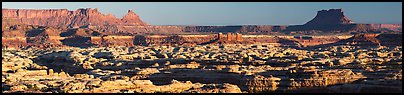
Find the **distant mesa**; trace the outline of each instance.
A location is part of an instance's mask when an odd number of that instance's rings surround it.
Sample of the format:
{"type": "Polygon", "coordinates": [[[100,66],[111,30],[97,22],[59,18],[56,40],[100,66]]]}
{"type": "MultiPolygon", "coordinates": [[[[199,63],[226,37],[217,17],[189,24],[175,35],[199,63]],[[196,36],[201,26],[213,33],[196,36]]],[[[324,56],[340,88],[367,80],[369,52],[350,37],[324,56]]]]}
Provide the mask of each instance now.
{"type": "Polygon", "coordinates": [[[344,14],[343,10],[341,9],[330,9],[328,10],[324,10],[318,11],[316,16],[313,19],[306,23],[302,25],[298,25],[288,26],[286,30],[284,31],[313,31],[330,32],[334,32],[338,31],[338,33],[343,32],[362,32],[377,31],[385,29],[396,31],[401,31],[401,24],[363,24],[355,23],[347,17],[344,14]]]}
{"type": "Polygon", "coordinates": [[[353,21],[347,18],[343,13],[342,9],[330,9],[328,10],[322,10],[317,12],[317,14],[314,19],[313,19],[305,24],[303,25],[330,25],[347,24],[353,24],[353,21]]]}

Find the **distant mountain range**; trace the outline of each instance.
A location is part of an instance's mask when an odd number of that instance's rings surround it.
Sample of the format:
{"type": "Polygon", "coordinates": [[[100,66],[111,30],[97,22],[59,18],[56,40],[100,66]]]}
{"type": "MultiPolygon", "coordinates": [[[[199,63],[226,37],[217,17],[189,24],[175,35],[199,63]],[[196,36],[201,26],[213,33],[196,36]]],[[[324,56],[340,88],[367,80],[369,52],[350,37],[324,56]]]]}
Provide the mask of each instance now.
{"type": "Polygon", "coordinates": [[[347,33],[385,31],[402,32],[402,24],[358,24],[348,18],[349,17],[344,16],[342,9],[334,9],[318,11],[317,15],[310,21],[303,25],[292,25],[288,26],[284,25],[255,25],[223,26],[177,26],[175,25],[165,26],[150,25],[142,21],[138,15],[131,10],[121,19],[115,17],[111,14],[105,15],[101,13],[96,9],[87,8],[85,9],[79,9],[75,11],[70,11],[66,9],[2,9],[2,30],[8,30],[15,25],[34,25],[50,27],[55,27],[64,30],[74,28],[88,28],[102,35],[126,35],[162,33],[167,34],[171,34],[192,32],[227,32],[250,33],[265,33],[269,34],[273,33],[302,34],[331,33],[347,33]]]}

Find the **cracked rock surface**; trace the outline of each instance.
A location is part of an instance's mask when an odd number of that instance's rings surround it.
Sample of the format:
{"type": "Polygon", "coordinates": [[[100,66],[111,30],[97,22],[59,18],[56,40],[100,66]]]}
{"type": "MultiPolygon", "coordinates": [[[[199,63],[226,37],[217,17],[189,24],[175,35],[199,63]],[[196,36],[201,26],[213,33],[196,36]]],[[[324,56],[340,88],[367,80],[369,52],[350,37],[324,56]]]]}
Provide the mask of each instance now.
{"type": "Polygon", "coordinates": [[[171,46],[157,46],[109,47],[101,47],[79,48],[72,47],[62,48],[48,48],[44,49],[30,48],[23,50],[2,49],[2,88],[3,93],[13,93],[17,92],[30,93],[125,93],[250,93],[273,92],[350,92],[358,93],[361,92],[402,92],[402,46],[382,46],[366,47],[343,45],[326,47],[311,49],[298,49],[287,47],[272,46],[268,44],[253,44],[249,45],[231,44],[223,45],[171,46]]]}

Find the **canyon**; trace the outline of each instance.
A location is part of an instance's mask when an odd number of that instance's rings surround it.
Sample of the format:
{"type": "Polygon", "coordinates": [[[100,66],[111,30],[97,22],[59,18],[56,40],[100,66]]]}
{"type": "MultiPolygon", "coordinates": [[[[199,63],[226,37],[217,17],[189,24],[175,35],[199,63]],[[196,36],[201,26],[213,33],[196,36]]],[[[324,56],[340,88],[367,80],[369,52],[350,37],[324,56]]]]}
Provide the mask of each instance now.
{"type": "Polygon", "coordinates": [[[9,93],[378,93],[382,92],[391,93],[402,93],[402,35],[401,24],[357,24],[344,15],[342,9],[320,10],[312,20],[303,25],[252,25],[230,26],[158,26],[145,23],[140,18],[133,10],[129,10],[127,14],[121,19],[115,17],[111,14],[105,15],[94,9],[87,8],[74,11],[63,9],[44,9],[40,10],[28,9],[2,9],[2,93],[9,93]]]}
{"type": "MultiPolygon", "coordinates": [[[[402,93],[402,46],[377,46],[368,44],[356,45],[343,45],[324,47],[312,49],[298,49],[270,44],[253,43],[255,44],[236,44],[184,46],[157,45],[149,46],[91,47],[87,48],[69,47],[40,48],[16,49],[2,49],[2,83],[3,93],[269,93],[378,93],[382,92],[389,93],[402,93]]],[[[368,38],[372,35],[358,37],[368,38]]]]}
{"type": "Polygon", "coordinates": [[[238,33],[242,35],[243,41],[236,41],[239,43],[253,43],[255,42],[270,43],[293,44],[302,46],[326,44],[339,41],[341,37],[324,37],[321,35],[332,35],[337,33],[343,36],[352,36],[359,33],[371,33],[375,34],[382,33],[391,33],[401,35],[401,24],[357,24],[347,18],[343,13],[342,9],[334,9],[318,11],[317,15],[310,21],[303,25],[253,25],[231,26],[162,26],[150,25],[142,21],[138,15],[133,10],[129,10],[127,14],[121,19],[115,17],[111,14],[105,15],[101,13],[96,9],[87,8],[85,9],[79,9],[75,11],[70,11],[66,9],[45,9],[41,10],[27,9],[2,9],[2,38],[3,42],[2,47],[22,48],[27,47],[43,47],[78,46],[82,47],[99,46],[133,46],[138,44],[180,44],[197,45],[213,43],[236,43],[229,41],[215,41],[220,38],[217,33],[238,33]],[[293,35],[312,35],[312,40],[304,39],[295,39],[293,35]],[[146,39],[141,43],[137,39],[146,39]]]}

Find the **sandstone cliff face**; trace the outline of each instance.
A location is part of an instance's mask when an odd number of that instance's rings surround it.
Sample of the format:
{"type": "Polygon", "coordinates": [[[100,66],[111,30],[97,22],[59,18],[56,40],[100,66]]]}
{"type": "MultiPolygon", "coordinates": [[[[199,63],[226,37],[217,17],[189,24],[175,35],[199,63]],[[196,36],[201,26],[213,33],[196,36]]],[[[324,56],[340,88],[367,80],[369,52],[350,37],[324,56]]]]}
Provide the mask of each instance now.
{"type": "MultiPolygon", "coordinates": [[[[233,40],[232,37],[225,41],[220,41],[215,39],[220,37],[211,36],[195,37],[188,36],[184,37],[177,36],[151,37],[140,38],[134,36],[141,34],[180,34],[187,33],[210,32],[220,32],[227,33],[236,32],[246,34],[281,34],[285,32],[292,34],[304,34],[311,35],[317,33],[327,33],[331,34],[336,33],[362,33],[377,32],[377,30],[391,32],[388,30],[401,31],[401,24],[352,24],[352,21],[345,17],[341,9],[320,10],[314,19],[303,25],[285,26],[261,25],[218,26],[154,26],[144,23],[136,13],[131,10],[121,19],[115,17],[111,14],[105,15],[101,13],[96,9],[86,9],[79,9],[75,11],[70,11],[66,9],[33,10],[29,9],[2,9],[2,25],[3,47],[20,47],[33,46],[50,47],[63,45],[84,47],[91,46],[113,46],[117,45],[124,46],[130,46],[142,44],[192,44],[220,44],[255,43],[259,42],[266,43],[276,43],[295,46],[299,44],[306,46],[318,45],[331,43],[341,40],[336,38],[326,39],[322,38],[318,39],[305,40],[297,39],[292,40],[288,39],[282,39],[275,37],[243,37],[244,40],[233,40]],[[138,42],[137,39],[144,39],[149,41],[138,42]],[[111,37],[100,37],[108,35],[111,37]],[[112,37],[117,35],[117,38],[112,37]],[[125,37],[121,39],[118,37],[125,37]]],[[[379,39],[386,39],[384,37],[379,39]]]]}
{"type": "Polygon", "coordinates": [[[79,9],[75,11],[70,11],[66,9],[54,9],[42,10],[20,9],[2,9],[3,16],[2,17],[3,20],[9,20],[10,22],[6,24],[8,24],[19,23],[31,25],[38,25],[45,26],[62,27],[66,28],[69,27],[79,27],[91,25],[95,26],[114,25],[147,25],[147,24],[140,20],[140,19],[133,11],[129,11],[127,15],[122,19],[117,18],[112,15],[105,15],[101,13],[96,9],[86,8],[88,9],[79,9]]]}
{"type": "Polygon", "coordinates": [[[140,17],[136,14],[135,14],[133,10],[129,10],[127,15],[125,15],[122,19],[123,23],[130,25],[148,25],[142,21],[141,21],[140,17]]]}
{"type": "Polygon", "coordinates": [[[264,25],[242,25],[238,26],[186,26],[184,30],[184,31],[189,32],[239,32],[243,33],[248,32],[278,32],[283,30],[287,27],[286,26],[282,26],[264,25]]]}
{"type": "Polygon", "coordinates": [[[60,30],[52,28],[44,28],[46,29],[41,29],[38,31],[30,31],[33,32],[37,32],[35,33],[31,33],[34,35],[30,35],[33,37],[27,38],[27,43],[32,44],[34,46],[42,47],[46,48],[53,47],[59,47],[63,44],[62,43],[59,39],[60,38],[59,33],[60,35],[60,30]]]}
{"type": "Polygon", "coordinates": [[[316,47],[322,47],[333,46],[344,45],[355,46],[368,47],[387,46],[401,46],[402,44],[402,34],[356,34],[351,37],[344,39],[339,40],[335,40],[331,43],[326,43],[311,47],[311,48],[316,47]]]}
{"type": "Polygon", "coordinates": [[[402,31],[402,25],[400,24],[370,24],[371,27],[375,29],[379,29],[383,28],[388,29],[395,31],[402,31]]]}

